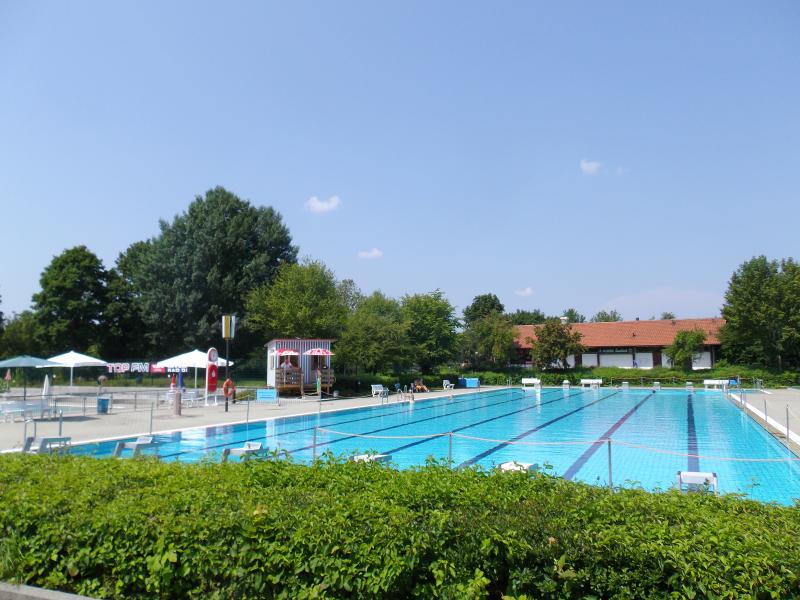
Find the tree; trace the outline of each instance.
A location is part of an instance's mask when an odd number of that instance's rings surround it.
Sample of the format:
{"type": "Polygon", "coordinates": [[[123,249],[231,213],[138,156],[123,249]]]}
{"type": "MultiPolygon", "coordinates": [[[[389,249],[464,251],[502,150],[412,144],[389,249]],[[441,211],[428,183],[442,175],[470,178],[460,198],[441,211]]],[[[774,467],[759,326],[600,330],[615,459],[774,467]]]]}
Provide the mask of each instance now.
{"type": "Polygon", "coordinates": [[[532,344],[531,358],[534,365],[538,370],[544,370],[556,366],[567,367],[567,356],[580,354],[585,350],[581,343],[582,335],[578,332],[573,332],[569,323],[561,323],[559,319],[551,319],[543,324],[535,327],[536,338],[527,340],[532,344]]]}
{"type": "Polygon", "coordinates": [[[35,314],[31,311],[23,311],[22,313],[14,314],[7,322],[0,340],[0,357],[8,357],[23,354],[38,356],[44,354],[41,342],[41,328],[35,314]]]}
{"type": "Polygon", "coordinates": [[[676,319],[676,318],[675,314],[671,312],[666,311],[661,313],[660,319],[663,320],[672,320],[676,319]]]}
{"type": "Polygon", "coordinates": [[[535,309],[531,311],[518,309],[514,312],[507,315],[511,324],[514,325],[531,325],[543,323],[548,319],[544,312],[539,309],[535,309]]]}
{"type": "MultiPolygon", "coordinates": [[[[5,326],[5,320],[3,312],[0,309],[0,335],[1,337],[5,326]]],[[[0,305],[2,302],[2,296],[0,296],[0,305]]]]}
{"type": "Polygon", "coordinates": [[[84,246],[78,246],[66,250],[54,258],[44,270],[40,278],[41,290],[33,296],[35,316],[40,326],[44,350],[48,353],[61,352],[73,349],[80,351],[96,351],[101,335],[101,323],[106,300],[107,272],[99,258],[84,246]]]}
{"type": "Polygon", "coordinates": [[[584,323],[586,320],[585,316],[580,313],[574,308],[569,308],[564,311],[563,316],[567,317],[568,323],[584,323]]]}
{"type": "Polygon", "coordinates": [[[723,354],[732,362],[779,369],[800,367],[800,266],[793,259],[769,260],[764,256],[758,256],[744,263],[732,274],[721,313],[726,322],[720,333],[723,354]]]}
{"type": "Polygon", "coordinates": [[[247,317],[249,326],[269,337],[336,338],[342,333],[348,312],[346,300],[341,293],[334,275],[322,262],[307,259],[301,264],[284,264],[280,269],[274,283],[260,286],[251,292],[247,300],[247,317]]]}
{"type": "Polygon", "coordinates": [[[602,310],[595,314],[590,320],[592,322],[617,322],[622,321],[622,315],[617,311],[612,309],[611,311],[602,310]]]}
{"type": "Polygon", "coordinates": [[[487,293],[475,297],[470,305],[464,309],[463,313],[465,325],[468,326],[473,322],[486,316],[493,312],[502,314],[504,311],[504,306],[495,294],[491,293],[487,293]]]}
{"type": "Polygon", "coordinates": [[[411,347],[411,358],[423,372],[430,372],[432,368],[445,363],[453,358],[456,349],[458,320],[455,316],[455,309],[439,290],[429,293],[404,296],[401,303],[402,313],[408,328],[408,334],[411,347]]]}
{"type": "Polygon", "coordinates": [[[400,304],[397,300],[391,299],[376,291],[358,303],[354,311],[348,316],[345,328],[336,346],[335,364],[356,369],[363,369],[372,373],[397,371],[408,364],[409,345],[407,324],[404,320],[400,304]]]}
{"type": "Polygon", "coordinates": [[[351,312],[355,310],[364,299],[364,296],[356,284],[352,279],[343,279],[338,285],[338,290],[346,307],[351,312]]]}
{"type": "MultiPolygon", "coordinates": [[[[138,308],[146,326],[148,339],[155,351],[162,353],[179,351],[194,347],[204,347],[211,343],[221,343],[220,318],[223,314],[244,314],[245,300],[253,289],[273,281],[281,266],[296,262],[297,249],[291,243],[291,237],[278,212],[270,207],[255,207],[220,186],[196,197],[184,213],[176,216],[171,223],[161,220],[159,236],[131,249],[134,255],[123,273],[137,295],[138,308]]],[[[246,322],[244,327],[237,328],[237,346],[243,353],[259,342],[247,331],[246,322]]]]}
{"type": "Polygon", "coordinates": [[[665,353],[670,359],[673,365],[678,366],[687,372],[692,370],[693,360],[696,355],[702,352],[706,338],[705,332],[700,329],[679,331],[676,335],[672,345],[665,349],[665,353]]]}
{"type": "Polygon", "coordinates": [[[463,361],[470,364],[475,368],[495,368],[507,366],[514,349],[515,329],[506,316],[496,312],[491,312],[485,316],[470,323],[461,336],[461,351],[463,361]]]}

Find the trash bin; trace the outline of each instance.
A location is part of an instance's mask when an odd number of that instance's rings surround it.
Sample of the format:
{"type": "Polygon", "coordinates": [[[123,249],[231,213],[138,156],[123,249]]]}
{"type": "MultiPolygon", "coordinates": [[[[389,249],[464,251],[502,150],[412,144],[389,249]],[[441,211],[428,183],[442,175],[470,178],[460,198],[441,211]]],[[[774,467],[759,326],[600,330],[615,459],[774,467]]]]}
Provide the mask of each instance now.
{"type": "Polygon", "coordinates": [[[109,410],[110,399],[107,397],[97,397],[97,414],[108,414],[109,410]]]}

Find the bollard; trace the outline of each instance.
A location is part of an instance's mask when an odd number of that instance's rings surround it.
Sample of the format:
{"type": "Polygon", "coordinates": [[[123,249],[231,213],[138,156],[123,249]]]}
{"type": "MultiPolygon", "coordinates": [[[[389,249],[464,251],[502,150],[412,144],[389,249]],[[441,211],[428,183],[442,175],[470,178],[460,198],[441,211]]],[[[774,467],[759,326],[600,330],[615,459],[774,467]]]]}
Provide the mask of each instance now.
{"type": "Polygon", "coordinates": [[[86,416],[86,396],[83,396],[83,416],[86,416]]]}
{"type": "Polygon", "coordinates": [[[451,469],[453,464],[452,460],[453,438],[453,433],[449,431],[448,435],[449,439],[448,454],[448,465],[451,469]]]}
{"type": "Polygon", "coordinates": [[[608,473],[609,489],[613,490],[612,469],[612,458],[611,441],[610,437],[607,441],[608,457],[608,473]]]}
{"type": "Polygon", "coordinates": [[[768,424],[767,405],[767,401],[765,397],[764,399],[764,422],[768,424]]]}
{"type": "Polygon", "coordinates": [[[317,453],[317,432],[318,428],[314,426],[313,432],[312,453],[312,459],[316,461],[317,453]]]}
{"type": "Polygon", "coordinates": [[[250,406],[250,402],[251,401],[247,400],[246,405],[247,405],[246,414],[246,423],[249,424],[249,416],[250,406]]]}
{"type": "Polygon", "coordinates": [[[150,413],[149,420],[149,434],[152,434],[153,428],[153,417],[154,405],[155,404],[151,403],[150,413]]]}
{"type": "Polygon", "coordinates": [[[63,410],[59,410],[59,437],[62,437],[63,425],[63,410]]]}
{"type": "Polygon", "coordinates": [[[138,396],[137,392],[134,392],[134,412],[136,412],[137,408],[137,404],[138,404],[137,400],[137,396],[138,396]]]}

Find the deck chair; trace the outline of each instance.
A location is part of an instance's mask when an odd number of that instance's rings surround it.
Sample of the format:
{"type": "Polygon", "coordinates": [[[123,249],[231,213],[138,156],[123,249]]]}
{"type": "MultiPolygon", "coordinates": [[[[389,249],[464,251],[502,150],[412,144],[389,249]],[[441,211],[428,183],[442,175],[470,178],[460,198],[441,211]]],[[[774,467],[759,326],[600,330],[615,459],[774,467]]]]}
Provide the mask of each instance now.
{"type": "Polygon", "coordinates": [[[449,390],[454,389],[455,385],[448,380],[443,380],[443,389],[445,390],[449,390]]]}
{"type": "Polygon", "coordinates": [[[381,384],[372,384],[371,387],[371,394],[373,397],[380,396],[386,388],[381,384]]]}

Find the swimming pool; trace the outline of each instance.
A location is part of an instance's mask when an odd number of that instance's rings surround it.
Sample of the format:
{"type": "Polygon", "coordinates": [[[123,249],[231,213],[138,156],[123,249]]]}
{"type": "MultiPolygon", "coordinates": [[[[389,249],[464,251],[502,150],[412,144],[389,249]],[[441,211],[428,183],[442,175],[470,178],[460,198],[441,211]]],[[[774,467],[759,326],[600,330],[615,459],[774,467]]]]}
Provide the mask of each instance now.
{"type": "MultiPolygon", "coordinates": [[[[423,464],[430,457],[452,460],[454,466],[480,465],[487,468],[508,461],[536,463],[566,478],[607,486],[609,477],[609,438],[613,484],[655,490],[673,487],[678,470],[717,472],[720,491],[741,493],[755,499],[790,504],[800,496],[800,464],[788,450],[720,392],[663,390],[577,389],[545,389],[539,392],[511,388],[470,394],[252,422],[245,424],[198,428],[156,435],[158,457],[164,460],[197,461],[222,452],[225,447],[241,447],[245,441],[260,441],[268,448],[288,451],[295,461],[308,462],[321,453],[348,454],[369,451],[391,454],[393,463],[401,469],[423,464]]],[[[72,453],[111,456],[116,440],[74,446],[72,453]]]]}

